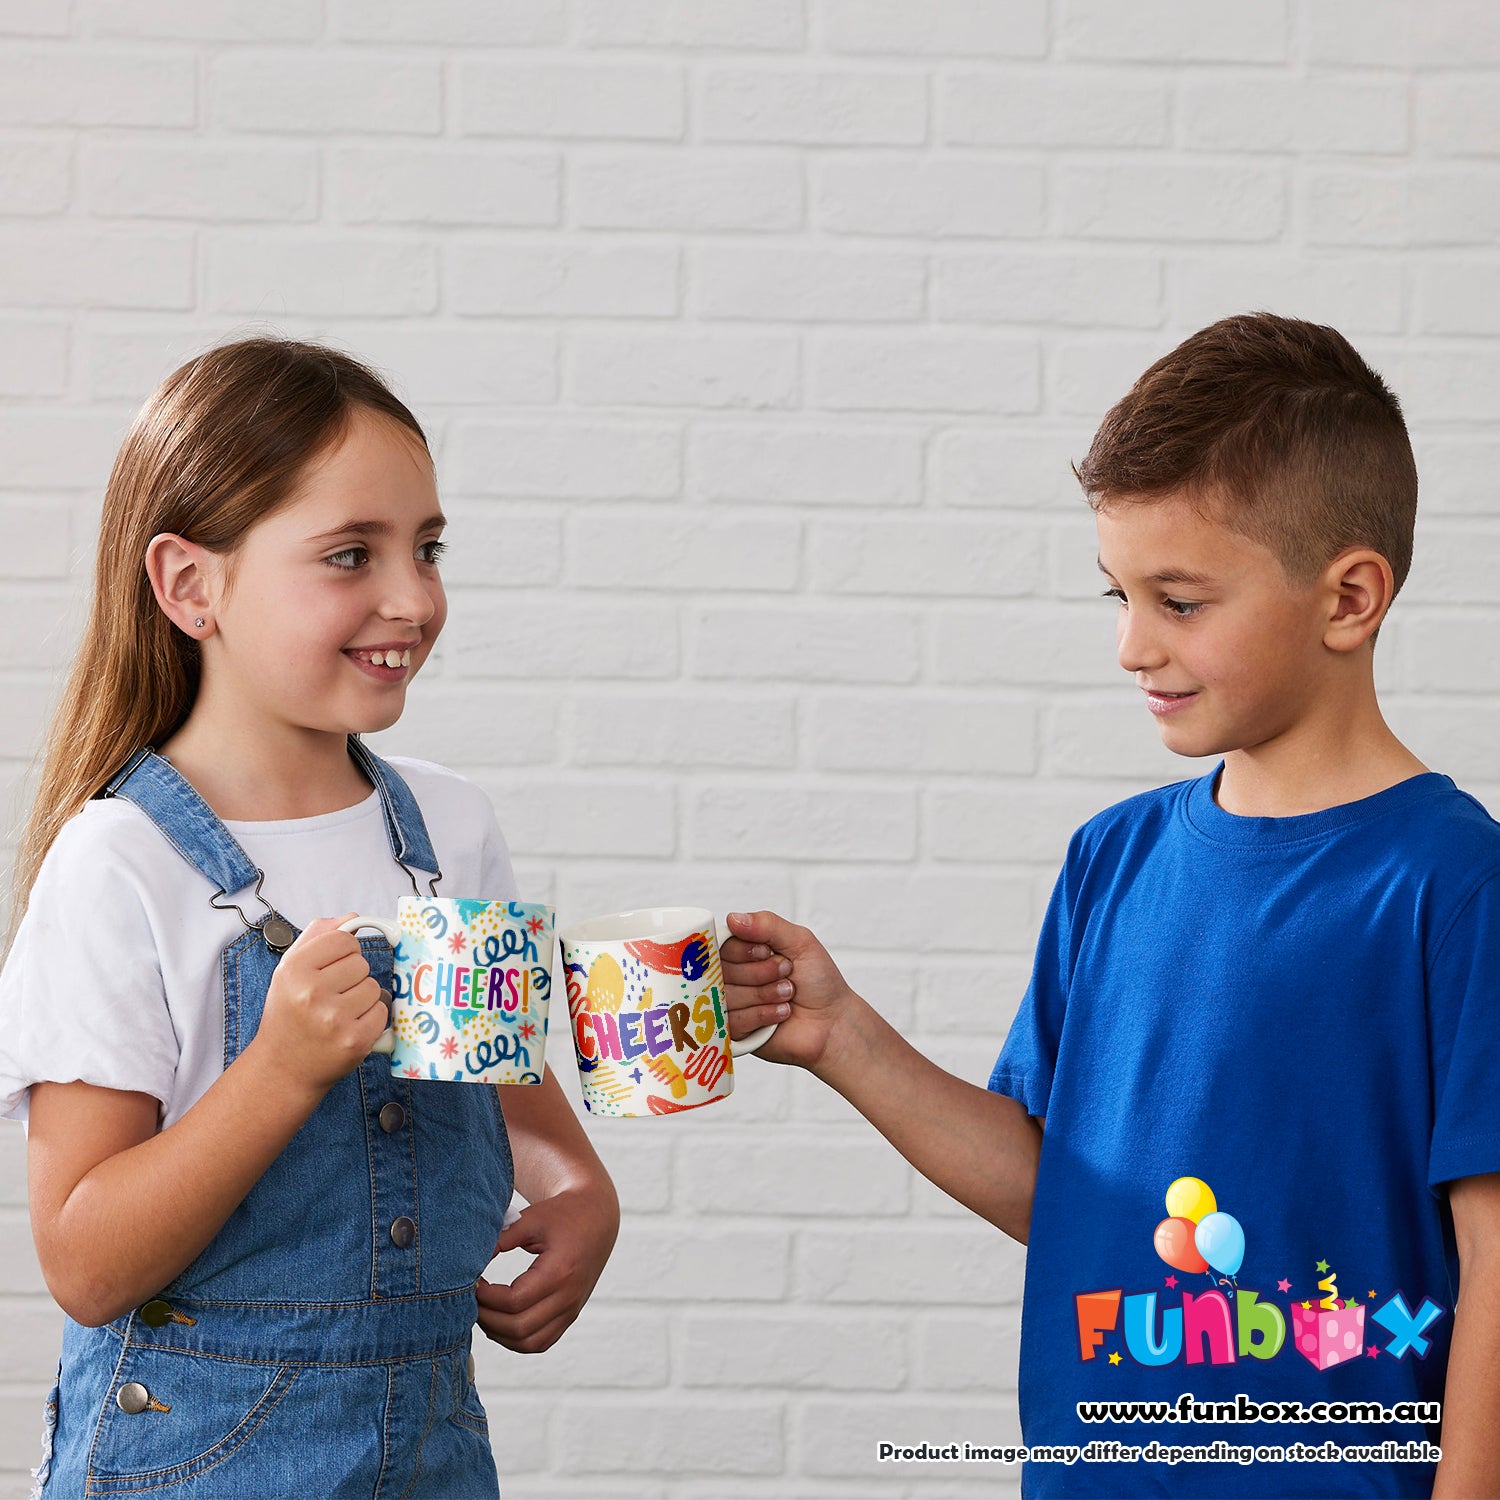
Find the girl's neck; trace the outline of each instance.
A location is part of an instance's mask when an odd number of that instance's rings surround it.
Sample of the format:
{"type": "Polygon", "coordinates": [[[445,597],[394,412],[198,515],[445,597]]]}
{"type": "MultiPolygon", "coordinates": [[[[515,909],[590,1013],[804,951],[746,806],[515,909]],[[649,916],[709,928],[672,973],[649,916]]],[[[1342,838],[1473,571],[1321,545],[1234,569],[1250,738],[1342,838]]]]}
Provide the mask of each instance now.
{"type": "Polygon", "coordinates": [[[352,806],[368,797],[372,789],[349,754],[344,734],[289,728],[273,740],[264,736],[230,735],[213,732],[194,714],[157,750],[188,780],[220,818],[230,821],[273,821],[315,816],[352,806]]]}

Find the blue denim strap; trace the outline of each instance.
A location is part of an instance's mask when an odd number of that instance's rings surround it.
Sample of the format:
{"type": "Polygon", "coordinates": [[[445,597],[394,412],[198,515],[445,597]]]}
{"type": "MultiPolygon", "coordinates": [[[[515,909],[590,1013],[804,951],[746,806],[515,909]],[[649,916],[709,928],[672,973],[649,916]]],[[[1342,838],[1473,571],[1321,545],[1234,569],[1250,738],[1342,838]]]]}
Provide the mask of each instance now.
{"type": "MultiPolygon", "coordinates": [[[[149,747],[136,753],[104,787],[100,795],[127,799],[145,813],[183,857],[227,896],[261,879],[262,873],[202,797],[173,766],[149,747]]],[[[351,756],[379,793],[392,855],[404,867],[411,863],[440,879],[441,875],[416,798],[394,769],[374,755],[353,735],[348,742],[351,756]]]]}
{"type": "Polygon", "coordinates": [[[260,879],[261,872],[198,792],[174,767],[148,747],[135,755],[102,789],[103,796],[123,798],[140,808],[184,858],[227,895],[260,879]]]}
{"type": "Polygon", "coordinates": [[[417,801],[404,781],[388,764],[375,756],[356,736],[350,735],[348,744],[351,756],[380,794],[386,821],[388,837],[395,859],[404,866],[414,865],[433,876],[434,887],[442,873],[437,861],[417,801]]]}

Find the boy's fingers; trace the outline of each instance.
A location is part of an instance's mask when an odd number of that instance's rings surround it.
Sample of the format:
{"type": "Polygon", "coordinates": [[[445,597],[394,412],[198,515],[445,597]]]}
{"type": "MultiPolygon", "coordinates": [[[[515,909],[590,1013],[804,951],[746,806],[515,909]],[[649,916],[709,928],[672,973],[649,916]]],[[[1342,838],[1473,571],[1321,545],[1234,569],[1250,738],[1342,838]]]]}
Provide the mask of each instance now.
{"type": "Polygon", "coordinates": [[[749,963],[724,962],[723,969],[726,984],[730,986],[749,987],[771,984],[792,974],[792,964],[777,955],[757,962],[749,963]]]}
{"type": "Polygon", "coordinates": [[[790,1007],[783,1002],[774,1004],[748,1004],[743,1008],[729,1007],[729,1028],[731,1041],[739,1040],[760,1027],[777,1023],[787,1019],[790,1007]]]}
{"type": "Polygon", "coordinates": [[[794,987],[790,981],[780,980],[775,982],[757,986],[726,985],[726,998],[729,1010],[737,1012],[749,1007],[770,1007],[788,1004],[795,993],[794,987]]]}

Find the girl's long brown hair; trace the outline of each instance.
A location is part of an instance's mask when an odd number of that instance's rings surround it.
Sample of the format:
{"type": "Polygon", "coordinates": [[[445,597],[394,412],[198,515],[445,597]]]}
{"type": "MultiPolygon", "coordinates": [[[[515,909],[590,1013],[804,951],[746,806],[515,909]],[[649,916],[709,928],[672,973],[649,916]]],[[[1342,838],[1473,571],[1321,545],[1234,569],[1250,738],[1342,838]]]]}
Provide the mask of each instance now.
{"type": "Polygon", "coordinates": [[[137,749],[159,743],[183,722],[196,697],[200,670],[197,642],[173,626],[157,605],[143,564],[149,541],[159,533],[173,533],[230,558],[250,528],[289,499],[305,466],[340,437],[356,408],[369,408],[396,420],[427,444],[417,419],[370,367],[323,345],[260,336],[216,347],[189,361],[167,378],[139,412],[114,462],[104,498],[91,607],[77,655],[45,742],[39,788],[18,846],[12,889],[11,936],[24,912],[41,863],[61,829],[137,749]]]}

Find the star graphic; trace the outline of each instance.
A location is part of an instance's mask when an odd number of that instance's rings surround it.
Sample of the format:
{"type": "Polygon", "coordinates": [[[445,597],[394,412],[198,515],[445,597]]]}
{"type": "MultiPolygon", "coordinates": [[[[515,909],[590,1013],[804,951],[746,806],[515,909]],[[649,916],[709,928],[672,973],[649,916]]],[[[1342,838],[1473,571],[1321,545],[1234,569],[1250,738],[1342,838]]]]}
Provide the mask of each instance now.
{"type": "Polygon", "coordinates": [[[449,939],[448,945],[451,951],[455,953],[461,952],[464,946],[464,934],[461,930],[452,934],[449,939]]]}
{"type": "Polygon", "coordinates": [[[1121,1362],[1121,1356],[1118,1352],[1114,1352],[1109,1357],[1109,1363],[1113,1366],[1118,1366],[1121,1362]]]}
{"type": "Polygon", "coordinates": [[[1320,1272],[1327,1273],[1329,1266],[1326,1260],[1320,1260],[1316,1262],[1316,1269],[1320,1272]]]}
{"type": "Polygon", "coordinates": [[[1305,1310],[1310,1310],[1313,1305],[1311,1301],[1304,1301],[1299,1305],[1305,1310]]]}
{"type": "Polygon", "coordinates": [[[540,933],[545,925],[544,919],[539,916],[533,916],[528,920],[527,925],[530,931],[534,935],[540,933]]]}
{"type": "Polygon", "coordinates": [[[1277,1284],[1279,1291],[1283,1293],[1289,1292],[1291,1283],[1289,1279],[1280,1279],[1277,1284]]]}
{"type": "Polygon", "coordinates": [[[456,1055],[457,1047],[457,1043],[456,1038],[450,1036],[443,1041],[439,1049],[443,1058],[450,1059],[456,1055]]]}
{"type": "Polygon", "coordinates": [[[1366,1348],[1366,1355],[1371,1358],[1376,1358],[1380,1352],[1378,1346],[1371,1345],[1366,1348]]]}
{"type": "Polygon", "coordinates": [[[531,1040],[535,1035],[536,1029],[534,1025],[528,1022],[520,1028],[520,1033],[524,1040],[531,1040]]]}
{"type": "Polygon", "coordinates": [[[421,1078],[420,1070],[414,1067],[408,1067],[405,1071],[405,1075],[409,1078],[421,1078]]]}
{"type": "Polygon", "coordinates": [[[631,1076],[636,1083],[640,1084],[643,1076],[641,1071],[638,1067],[632,1070],[631,1076]]]}
{"type": "Polygon", "coordinates": [[[1369,1299],[1374,1299],[1377,1294],[1375,1290],[1371,1289],[1367,1294],[1369,1299]]]}
{"type": "Polygon", "coordinates": [[[1170,1275],[1164,1279],[1164,1284],[1169,1288],[1175,1289],[1177,1282],[1177,1277],[1170,1275]]]}
{"type": "Polygon", "coordinates": [[[1346,1310],[1352,1309],[1358,1306],[1357,1299],[1349,1298],[1344,1301],[1344,1306],[1346,1310]]]}

